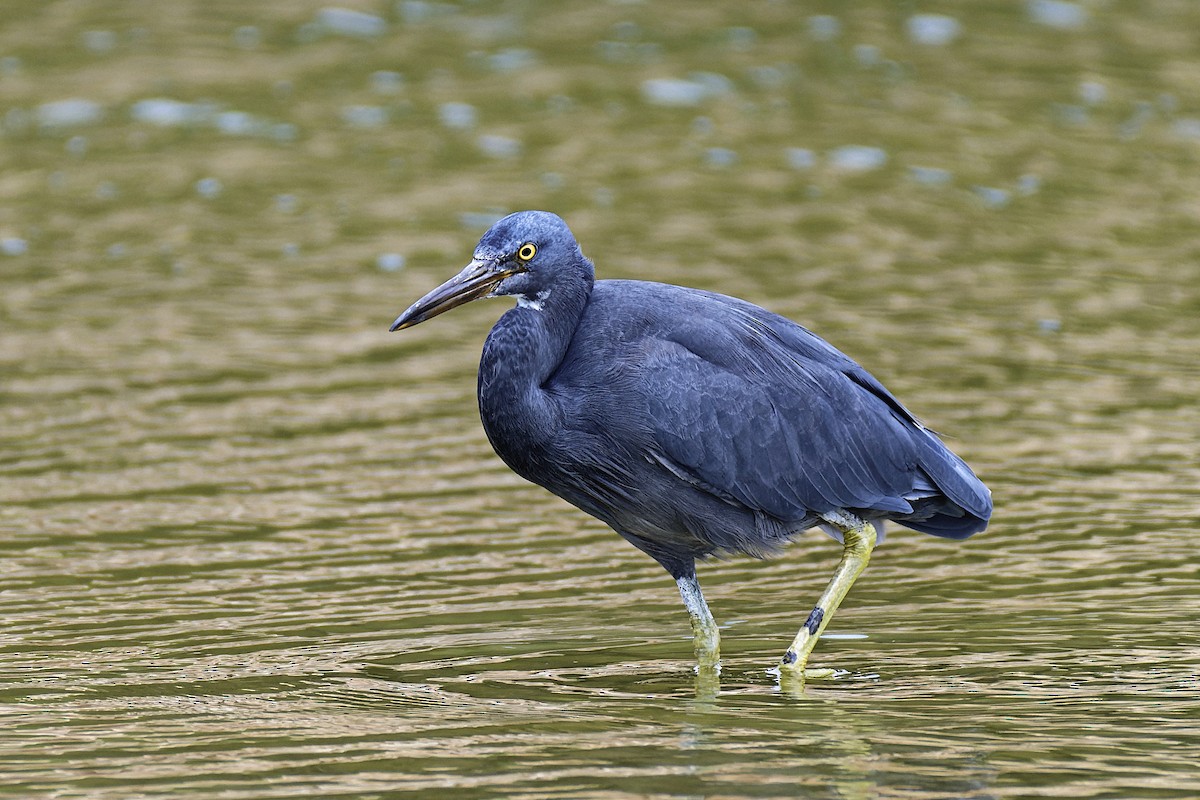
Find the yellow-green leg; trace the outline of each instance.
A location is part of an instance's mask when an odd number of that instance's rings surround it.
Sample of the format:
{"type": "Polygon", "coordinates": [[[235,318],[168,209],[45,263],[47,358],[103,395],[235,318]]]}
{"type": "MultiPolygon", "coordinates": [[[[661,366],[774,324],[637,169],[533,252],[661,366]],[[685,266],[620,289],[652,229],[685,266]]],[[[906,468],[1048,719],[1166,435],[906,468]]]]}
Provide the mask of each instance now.
{"type": "Polygon", "coordinates": [[[815,677],[827,677],[832,674],[833,670],[806,670],[806,664],[810,654],[821,634],[855,581],[866,567],[876,542],[876,531],[873,525],[851,514],[841,512],[822,516],[826,522],[836,527],[843,535],[844,551],[836,571],[811,613],[782,658],[780,669],[782,675],[789,675],[794,678],[815,677]]]}
{"type": "Polygon", "coordinates": [[[693,629],[695,653],[700,671],[719,669],[720,655],[719,651],[720,639],[718,628],[705,600],[695,575],[677,577],[677,583],[681,597],[688,611],[693,629]]]}

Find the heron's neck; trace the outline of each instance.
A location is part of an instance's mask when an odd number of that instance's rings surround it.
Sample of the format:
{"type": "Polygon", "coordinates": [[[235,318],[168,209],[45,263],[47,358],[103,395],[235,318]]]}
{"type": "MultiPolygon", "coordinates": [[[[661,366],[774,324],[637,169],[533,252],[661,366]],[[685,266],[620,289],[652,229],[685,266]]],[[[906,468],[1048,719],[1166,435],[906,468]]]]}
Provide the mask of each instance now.
{"type": "Polygon", "coordinates": [[[554,423],[558,411],[543,387],[562,362],[584,311],[593,286],[591,268],[563,277],[537,296],[519,299],[517,307],[505,313],[490,333],[484,346],[479,373],[479,400],[481,415],[495,446],[499,437],[528,437],[554,423]]]}

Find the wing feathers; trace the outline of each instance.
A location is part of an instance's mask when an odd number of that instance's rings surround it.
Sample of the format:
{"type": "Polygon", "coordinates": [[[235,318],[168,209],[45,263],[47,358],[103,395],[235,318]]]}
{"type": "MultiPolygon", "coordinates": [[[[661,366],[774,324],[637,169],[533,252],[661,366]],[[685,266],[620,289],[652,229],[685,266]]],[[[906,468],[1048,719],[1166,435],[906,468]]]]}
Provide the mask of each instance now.
{"type": "Polygon", "coordinates": [[[844,355],[800,326],[750,305],[718,296],[704,295],[704,308],[685,329],[666,332],[646,343],[643,381],[657,445],[667,460],[718,495],[788,522],[837,509],[856,509],[899,518],[925,513],[925,531],[951,536],[971,521],[962,519],[938,518],[930,499],[945,491],[956,503],[966,499],[966,512],[984,517],[978,480],[872,376],[844,355]]]}

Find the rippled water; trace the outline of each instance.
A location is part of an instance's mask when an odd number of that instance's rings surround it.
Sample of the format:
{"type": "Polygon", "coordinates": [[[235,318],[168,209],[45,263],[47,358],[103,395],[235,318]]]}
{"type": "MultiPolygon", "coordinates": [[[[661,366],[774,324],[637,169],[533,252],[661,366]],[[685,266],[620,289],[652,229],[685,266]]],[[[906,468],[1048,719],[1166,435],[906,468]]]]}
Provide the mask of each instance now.
{"type": "Polygon", "coordinates": [[[948,7],[958,28],[882,2],[843,10],[797,4],[361,4],[378,20],[322,15],[313,3],[205,4],[193,7],[15,2],[0,24],[0,795],[27,797],[832,797],[1194,797],[1200,789],[1200,612],[1194,535],[1200,520],[1200,166],[1197,10],[1188,4],[965,4],[948,7]],[[479,303],[400,335],[385,327],[411,300],[462,266],[490,217],[527,206],[562,212],[605,277],[649,277],[742,295],[804,322],[862,361],[954,445],[994,489],[997,511],[990,530],[962,544],[893,529],[812,658],[848,674],[793,696],[769,672],[834,567],[837,546],[813,533],[775,560],[704,564],[699,574],[724,633],[721,687],[695,685],[688,623],[669,576],[599,523],[510,474],[489,450],[473,402],[479,344],[504,302],[479,303]],[[695,104],[662,106],[662,79],[695,104]]]}

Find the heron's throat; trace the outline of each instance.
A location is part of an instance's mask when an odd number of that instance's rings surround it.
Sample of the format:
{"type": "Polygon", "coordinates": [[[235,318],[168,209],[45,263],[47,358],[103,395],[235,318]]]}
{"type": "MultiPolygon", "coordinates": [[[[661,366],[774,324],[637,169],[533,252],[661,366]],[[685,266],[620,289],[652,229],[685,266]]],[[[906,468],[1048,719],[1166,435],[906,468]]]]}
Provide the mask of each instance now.
{"type": "Polygon", "coordinates": [[[517,306],[535,311],[544,311],[545,305],[551,294],[550,290],[544,290],[537,293],[533,298],[523,295],[516,295],[517,306]]]}
{"type": "Polygon", "coordinates": [[[518,306],[504,314],[491,331],[484,346],[479,371],[478,399],[483,423],[499,452],[502,442],[540,438],[556,423],[559,413],[556,402],[546,387],[566,356],[589,299],[593,283],[590,269],[561,275],[552,285],[525,297],[518,297],[518,306]]]}

